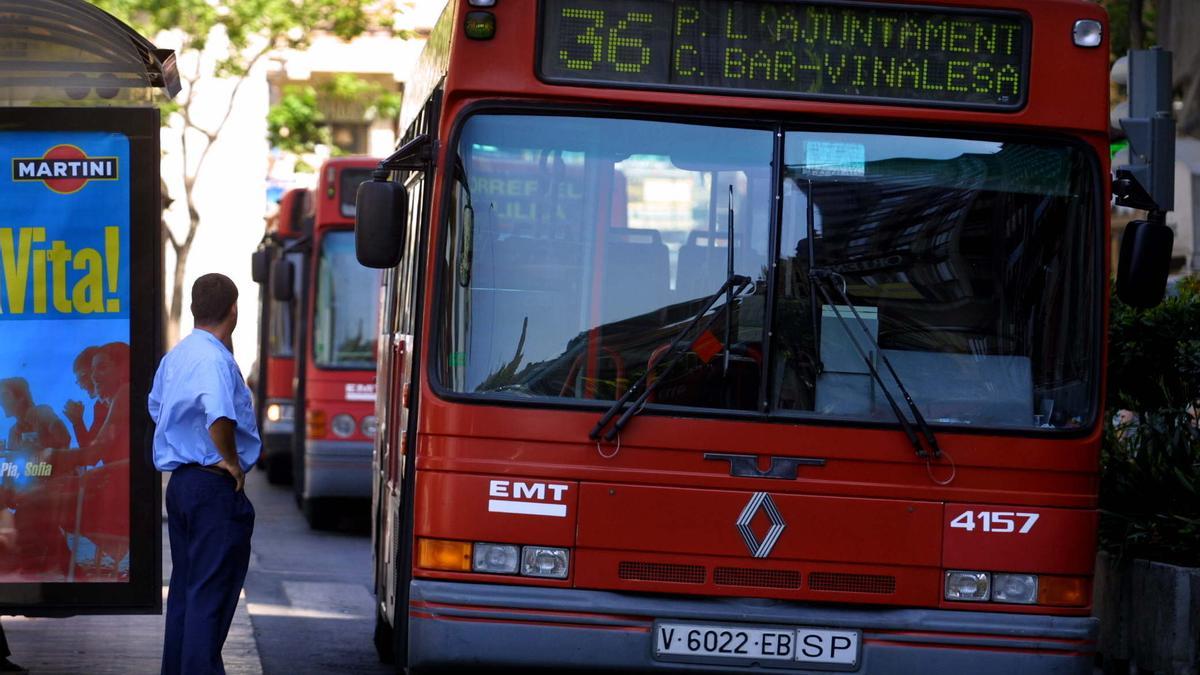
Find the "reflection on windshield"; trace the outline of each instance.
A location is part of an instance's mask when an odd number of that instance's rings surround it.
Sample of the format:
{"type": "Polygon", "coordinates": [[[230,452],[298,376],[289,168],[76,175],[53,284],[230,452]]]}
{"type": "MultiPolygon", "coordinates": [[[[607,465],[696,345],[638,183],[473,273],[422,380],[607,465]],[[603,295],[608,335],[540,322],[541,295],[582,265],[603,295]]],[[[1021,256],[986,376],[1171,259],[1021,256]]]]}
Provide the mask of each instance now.
{"type": "Polygon", "coordinates": [[[370,370],[375,368],[379,272],[360,266],[355,258],[353,231],[338,231],[325,234],[321,241],[321,251],[317,272],[313,346],[314,362],[318,367],[370,370]]]}
{"type": "MultiPolygon", "coordinates": [[[[793,133],[786,136],[785,183],[774,351],[777,370],[771,387],[775,410],[888,420],[893,413],[850,339],[860,340],[879,369],[890,362],[930,422],[1009,426],[1077,427],[1091,418],[1096,321],[1095,199],[1086,162],[1077,151],[1060,147],[877,135],[793,133]],[[808,260],[811,254],[818,271],[830,272],[867,325],[867,333],[841,324],[832,305],[813,302],[808,260]],[[808,239],[806,215],[810,198],[813,202],[815,241],[808,239]]],[[[900,399],[898,388],[888,381],[888,391],[900,399]]]]}
{"type": "Polygon", "coordinates": [[[818,269],[834,274],[868,327],[865,351],[890,359],[930,423],[1069,428],[1091,419],[1095,387],[1093,368],[1098,313],[1094,178],[1084,155],[1068,147],[868,134],[787,133],[779,175],[772,172],[773,132],[652,121],[478,114],[463,127],[444,264],[452,271],[439,360],[442,384],[457,392],[498,397],[616,400],[642,374],[657,384],[650,404],[895,422],[831,306],[817,301],[808,281],[810,254],[818,269]],[[695,338],[683,359],[664,370],[666,347],[727,277],[729,245],[733,244],[733,272],[753,279],[750,291],[710,309],[711,327],[695,338]],[[783,184],[782,217],[772,238],[773,184],[783,184]],[[768,306],[769,264],[775,260],[773,306],[768,306]],[[811,198],[815,214],[810,243],[805,215],[811,198]],[[728,234],[730,210],[736,215],[733,237],[728,234]]]}
{"type": "MultiPolygon", "coordinates": [[[[727,210],[731,195],[738,216],[733,271],[761,280],[767,256],[772,134],[768,131],[705,128],[685,125],[621,120],[477,116],[465,126],[460,152],[474,216],[469,288],[456,285],[444,380],[460,392],[613,400],[654,363],[684,322],[689,321],[728,276],[727,210]]],[[[761,339],[763,294],[727,306],[721,301],[715,311],[731,314],[700,339],[713,343],[661,376],[670,379],[659,386],[655,402],[753,409],[757,395],[759,370],[744,353],[761,339]],[[716,353],[723,351],[727,322],[745,383],[735,390],[710,371],[716,353]]],[[[461,185],[455,203],[459,222],[466,222],[467,191],[461,185]]]]}
{"type": "Polygon", "coordinates": [[[356,204],[358,188],[360,184],[372,178],[373,169],[365,168],[347,168],[341,170],[338,186],[339,200],[339,207],[341,215],[348,218],[353,218],[356,214],[356,204]]]}

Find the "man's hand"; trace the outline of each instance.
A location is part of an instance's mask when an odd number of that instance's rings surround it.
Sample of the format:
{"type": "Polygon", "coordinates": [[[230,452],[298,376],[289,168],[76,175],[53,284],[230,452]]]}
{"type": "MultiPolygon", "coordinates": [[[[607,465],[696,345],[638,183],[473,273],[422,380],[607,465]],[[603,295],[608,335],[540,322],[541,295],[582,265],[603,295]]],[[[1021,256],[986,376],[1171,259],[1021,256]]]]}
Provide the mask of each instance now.
{"type": "Polygon", "coordinates": [[[245,476],[238,459],[234,437],[235,425],[233,420],[222,417],[215,420],[208,430],[218,452],[222,458],[217,465],[231,474],[236,481],[236,491],[243,490],[245,476]]]}
{"type": "Polygon", "coordinates": [[[74,400],[69,400],[65,405],[63,411],[68,420],[74,423],[82,424],[82,420],[84,412],[84,407],[82,403],[74,400]]]}
{"type": "Polygon", "coordinates": [[[215,465],[221,468],[228,472],[234,479],[236,484],[235,491],[242,491],[244,487],[245,473],[240,467],[240,463],[236,460],[232,462],[224,458],[215,465]]]}

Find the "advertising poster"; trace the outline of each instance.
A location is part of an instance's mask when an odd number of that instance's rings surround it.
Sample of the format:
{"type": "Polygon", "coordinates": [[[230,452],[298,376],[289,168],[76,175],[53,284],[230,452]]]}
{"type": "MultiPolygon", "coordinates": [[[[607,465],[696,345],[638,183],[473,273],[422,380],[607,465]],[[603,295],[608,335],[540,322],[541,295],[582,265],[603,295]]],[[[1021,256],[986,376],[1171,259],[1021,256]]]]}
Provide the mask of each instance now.
{"type": "Polygon", "coordinates": [[[113,131],[0,131],[0,539],[0,584],[68,582],[122,584],[130,581],[131,409],[130,233],[131,229],[130,139],[113,131]]]}

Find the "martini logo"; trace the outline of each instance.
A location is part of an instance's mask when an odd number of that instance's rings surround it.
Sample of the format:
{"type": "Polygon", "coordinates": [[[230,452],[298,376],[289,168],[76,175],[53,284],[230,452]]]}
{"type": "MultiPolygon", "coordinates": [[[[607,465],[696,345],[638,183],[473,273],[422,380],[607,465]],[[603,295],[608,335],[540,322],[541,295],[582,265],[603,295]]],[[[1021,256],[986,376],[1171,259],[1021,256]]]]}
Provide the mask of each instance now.
{"type": "Polygon", "coordinates": [[[13,158],[12,163],[12,174],[14,182],[42,182],[51,190],[60,194],[72,194],[79,191],[91,180],[117,180],[119,176],[118,157],[88,157],[86,153],[77,146],[64,144],[53,147],[40,158],[13,158]]]}

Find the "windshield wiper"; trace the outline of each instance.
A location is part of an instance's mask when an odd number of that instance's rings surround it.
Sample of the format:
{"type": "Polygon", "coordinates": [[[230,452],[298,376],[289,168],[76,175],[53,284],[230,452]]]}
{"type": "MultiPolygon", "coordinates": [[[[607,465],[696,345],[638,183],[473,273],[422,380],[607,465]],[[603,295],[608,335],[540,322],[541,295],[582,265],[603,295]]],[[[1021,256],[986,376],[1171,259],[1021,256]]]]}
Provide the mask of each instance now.
{"type": "MultiPolygon", "coordinates": [[[[604,439],[609,442],[613,441],[634,415],[640,412],[651,395],[665,379],[661,378],[646,386],[652,368],[648,366],[646,370],[602,416],[587,436],[592,440],[599,440],[601,433],[611,420],[633,398],[633,403],[605,434],[604,439]]],[[[685,339],[700,322],[719,299],[728,293],[730,298],[739,295],[750,285],[752,281],[749,277],[735,274],[729,276],[716,293],[709,297],[702,307],[676,336],[665,353],[672,356],[660,371],[665,375],[687,351],[678,349],[685,339]]],[[[698,335],[708,330],[717,317],[715,313],[708,317],[698,335]]],[[[726,311],[732,311],[732,305],[726,305],[726,311]]]]}
{"type": "MultiPolygon", "coordinates": [[[[896,385],[905,400],[914,419],[929,447],[927,451],[881,377],[868,355],[851,332],[850,323],[842,314],[820,282],[840,278],[838,274],[829,270],[817,269],[809,273],[810,281],[827,305],[831,307],[836,318],[882,392],[918,457],[940,457],[941,451],[932,430],[886,355],[879,351],[879,357],[883,361],[896,385]]],[[[837,291],[841,302],[848,308],[858,323],[860,331],[870,340],[870,333],[867,326],[845,293],[837,283],[831,283],[828,285],[837,291]]]]}
{"type": "Polygon", "coordinates": [[[809,179],[808,205],[806,210],[807,230],[810,268],[809,277],[811,286],[832,309],[836,318],[858,354],[862,359],[874,381],[878,384],[886,400],[918,457],[940,457],[942,453],[933,432],[890,361],[880,348],[878,353],[903,397],[928,446],[928,450],[923,445],[866,352],[852,333],[848,320],[844,318],[823,285],[823,281],[838,294],[838,298],[854,317],[861,332],[871,344],[870,331],[846,293],[844,286],[834,282],[841,280],[844,285],[844,278],[835,271],[815,267],[815,224],[813,184],[809,179]]]}

